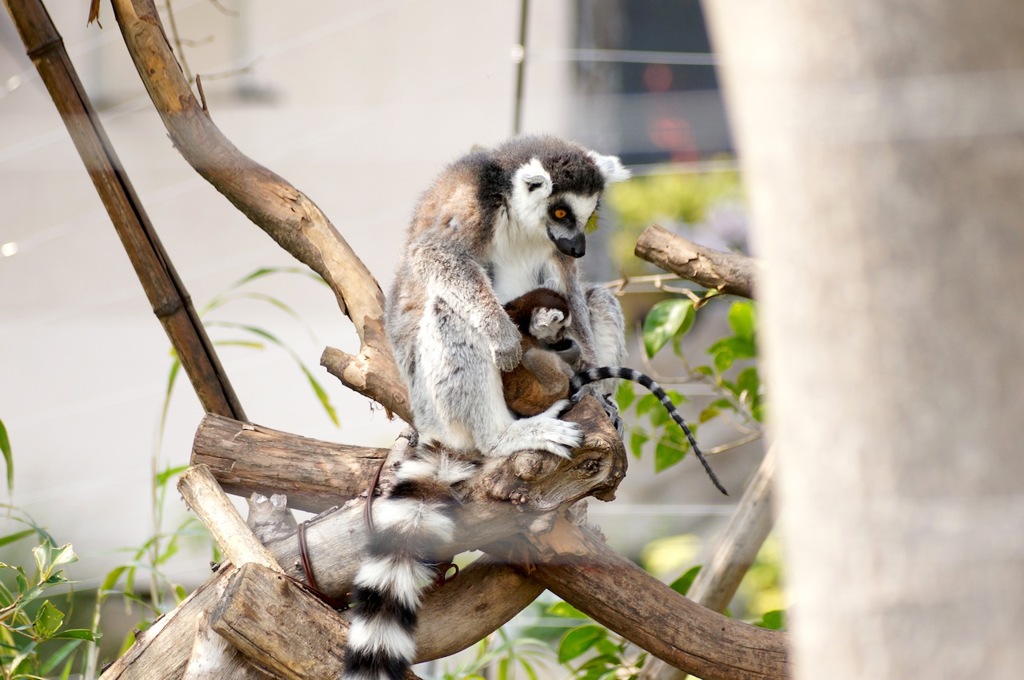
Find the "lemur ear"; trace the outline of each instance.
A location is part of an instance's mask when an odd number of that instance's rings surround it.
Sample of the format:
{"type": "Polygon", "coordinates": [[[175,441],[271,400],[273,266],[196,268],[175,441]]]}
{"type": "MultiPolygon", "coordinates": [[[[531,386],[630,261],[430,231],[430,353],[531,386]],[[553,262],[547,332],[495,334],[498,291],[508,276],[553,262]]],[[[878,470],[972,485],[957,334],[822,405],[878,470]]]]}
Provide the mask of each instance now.
{"type": "Polygon", "coordinates": [[[595,162],[604,178],[606,183],[610,183],[624,181],[631,177],[631,172],[625,168],[618,157],[601,155],[593,151],[587,151],[590,158],[595,162]]]}
{"type": "Polygon", "coordinates": [[[520,167],[516,173],[515,180],[523,186],[529,194],[533,195],[538,191],[540,197],[546,197],[550,195],[552,191],[552,181],[549,174],[538,159],[534,158],[527,163],[520,167]]]}

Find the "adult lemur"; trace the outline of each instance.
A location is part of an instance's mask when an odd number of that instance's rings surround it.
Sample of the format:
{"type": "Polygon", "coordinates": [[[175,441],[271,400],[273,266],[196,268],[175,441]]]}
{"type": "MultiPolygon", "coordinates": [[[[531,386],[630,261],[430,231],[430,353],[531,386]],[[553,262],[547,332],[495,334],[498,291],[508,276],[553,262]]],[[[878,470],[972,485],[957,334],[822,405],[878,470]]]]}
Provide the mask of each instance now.
{"type": "Polygon", "coordinates": [[[557,418],[569,404],[562,400],[538,415],[517,419],[504,404],[501,373],[519,364],[521,335],[501,304],[540,286],[552,287],[567,298],[571,314],[569,333],[581,348],[574,369],[619,363],[624,349],[622,318],[616,300],[602,288],[585,289],[578,277],[576,260],[586,252],[585,226],[595,211],[606,184],[629,177],[618,158],[598,154],[561,139],[545,137],[519,137],[490,150],[474,152],[448,165],[419,202],[403,248],[386,311],[386,330],[407,387],[419,443],[416,454],[402,463],[391,492],[374,504],[375,533],[369,539],[367,559],[357,574],[353,591],[354,609],[345,660],[348,678],[400,678],[415,656],[413,633],[420,596],[434,574],[428,564],[444,558],[436,550],[450,541],[452,529],[450,486],[472,475],[475,465],[448,455],[448,451],[503,457],[522,450],[541,450],[565,457],[583,441],[578,425],[557,418]]]}
{"type": "Polygon", "coordinates": [[[515,414],[526,415],[542,412],[561,400],[577,401],[585,385],[608,379],[621,379],[637,382],[652,392],[686,436],[694,453],[717,490],[727,494],[700,449],[691,431],[662,387],[647,375],[633,369],[617,366],[592,367],[576,373],[569,367],[578,352],[576,344],[564,334],[571,317],[567,301],[556,291],[546,288],[538,288],[516,298],[505,305],[506,312],[520,330],[523,356],[520,364],[512,371],[502,374],[504,393],[507,405],[515,414]]]}

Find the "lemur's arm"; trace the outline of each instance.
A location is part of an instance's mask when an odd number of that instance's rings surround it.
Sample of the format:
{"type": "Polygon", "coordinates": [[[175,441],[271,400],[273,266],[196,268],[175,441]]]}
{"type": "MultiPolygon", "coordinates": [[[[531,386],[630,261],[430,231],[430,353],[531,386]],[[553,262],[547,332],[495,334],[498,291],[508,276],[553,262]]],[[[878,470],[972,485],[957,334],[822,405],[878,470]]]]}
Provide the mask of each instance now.
{"type": "Polygon", "coordinates": [[[428,299],[432,297],[442,298],[450,306],[488,342],[494,354],[495,363],[502,370],[511,370],[521,359],[520,335],[515,325],[508,317],[497,298],[484,268],[467,251],[457,248],[452,241],[422,239],[411,246],[408,257],[410,267],[415,278],[425,286],[428,299]]]}

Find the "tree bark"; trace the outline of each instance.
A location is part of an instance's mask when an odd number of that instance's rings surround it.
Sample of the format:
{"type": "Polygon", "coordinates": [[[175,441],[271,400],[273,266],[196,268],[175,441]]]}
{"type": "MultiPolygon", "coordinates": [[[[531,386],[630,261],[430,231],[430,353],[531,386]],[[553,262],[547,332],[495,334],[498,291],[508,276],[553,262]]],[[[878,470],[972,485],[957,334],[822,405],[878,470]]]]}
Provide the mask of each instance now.
{"type": "Polygon", "coordinates": [[[708,248],[672,233],[657,225],[653,225],[645,230],[638,239],[635,250],[637,256],[679,276],[710,289],[753,299],[758,264],[756,260],[738,253],[719,251],[708,248]]]}
{"type": "Polygon", "coordinates": [[[754,243],[767,268],[758,286],[766,376],[772,392],[772,424],[780,458],[780,490],[797,678],[1019,678],[1024,667],[1024,517],[1024,458],[1019,453],[1024,434],[1024,363],[1020,359],[1024,315],[1017,313],[1024,291],[1024,233],[1019,226],[1024,169],[1024,40],[1024,4],[1010,0],[982,3],[930,0],[905,5],[877,0],[834,4],[722,0],[707,4],[753,211],[754,243]]]}
{"type": "MultiPolygon", "coordinates": [[[[707,680],[766,678],[784,678],[788,670],[786,634],[754,627],[725,617],[688,600],[612,550],[590,531],[560,519],[554,531],[541,537],[525,536],[517,540],[520,547],[526,545],[535,566],[532,575],[549,589],[593,618],[667,663],[707,680]]],[[[487,549],[501,552],[501,546],[487,549]]]]}

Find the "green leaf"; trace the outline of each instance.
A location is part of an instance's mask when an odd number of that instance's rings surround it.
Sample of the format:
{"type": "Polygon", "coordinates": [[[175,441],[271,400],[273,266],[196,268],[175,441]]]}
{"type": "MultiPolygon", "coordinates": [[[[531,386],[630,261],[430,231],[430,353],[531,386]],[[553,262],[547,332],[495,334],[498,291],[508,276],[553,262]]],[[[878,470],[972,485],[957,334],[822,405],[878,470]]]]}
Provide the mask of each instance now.
{"type": "Polygon", "coordinates": [[[2,420],[0,420],[0,452],[3,456],[6,468],[6,482],[9,491],[13,491],[13,485],[14,467],[13,456],[8,434],[5,426],[2,420]]]}
{"type": "Polygon", "coordinates": [[[54,652],[50,654],[40,669],[43,675],[47,675],[62,662],[81,645],[82,640],[69,640],[54,652]]]}
{"type": "Polygon", "coordinates": [[[733,331],[734,335],[739,338],[753,342],[755,336],[756,322],[753,304],[749,302],[736,302],[731,305],[728,314],[728,322],[733,331]]]}
{"type": "Polygon", "coordinates": [[[773,610],[763,614],[761,621],[755,623],[754,625],[760,627],[775,630],[784,630],[786,627],[786,610],[773,610]]]}
{"type": "Polygon", "coordinates": [[[101,593],[107,592],[113,590],[124,572],[128,569],[128,565],[122,565],[115,568],[108,573],[100,586],[99,591],[101,593]]]}
{"type": "Polygon", "coordinates": [[[53,639],[69,639],[89,641],[95,643],[100,641],[102,634],[88,629],[67,629],[56,634],[53,639]]]}
{"type": "Polygon", "coordinates": [[[57,549],[56,553],[52,553],[50,557],[51,563],[54,567],[75,562],[78,560],[78,556],[74,552],[70,543],[64,545],[57,549]]]}
{"type": "Polygon", "coordinates": [[[599,641],[607,636],[607,630],[595,624],[586,624],[570,630],[561,638],[558,650],[558,661],[563,664],[583,654],[599,641]]]}
{"type": "Polygon", "coordinates": [[[315,394],[328,416],[336,427],[340,427],[340,423],[335,409],[333,406],[327,393],[313,375],[301,362],[299,365],[306,377],[315,394]]]}
{"type": "Polygon", "coordinates": [[[723,344],[716,352],[713,359],[716,370],[720,373],[727,371],[732,365],[735,359],[735,354],[727,344],[723,344]]]}
{"type": "Polygon", "coordinates": [[[15,542],[24,538],[35,534],[35,530],[31,529],[27,529],[16,533],[1,537],[0,538],[0,547],[15,542]]]}
{"type": "Polygon", "coordinates": [[[589,617],[576,608],[564,601],[560,601],[553,604],[547,609],[546,614],[552,616],[564,618],[581,619],[588,619],[589,617]]]}
{"type": "Polygon", "coordinates": [[[48,639],[54,635],[63,623],[64,617],[64,613],[60,610],[48,600],[45,600],[37,612],[33,626],[37,636],[44,640],[48,639]]]}
{"type": "Polygon", "coordinates": [[[688,570],[669,585],[671,588],[680,594],[686,596],[694,580],[701,569],[701,565],[696,565],[688,570]]]}
{"type": "Polygon", "coordinates": [[[645,351],[649,357],[653,357],[676,333],[684,333],[692,326],[694,315],[693,303],[690,299],[674,298],[657,303],[646,316],[643,327],[643,335],[645,351]]]}
{"type": "Polygon", "coordinates": [[[629,445],[631,453],[637,458],[641,458],[643,446],[650,438],[648,434],[641,430],[635,429],[630,432],[629,445]]]}
{"type": "Polygon", "coordinates": [[[689,445],[686,441],[683,434],[677,441],[674,429],[668,434],[661,438],[656,446],[655,453],[655,471],[660,472],[676,464],[682,460],[689,449],[689,445]]]}
{"type": "Polygon", "coordinates": [[[637,402],[636,411],[638,415],[643,415],[655,409],[660,407],[661,401],[653,394],[646,394],[637,402]]]}
{"type": "Polygon", "coordinates": [[[720,415],[721,411],[719,407],[713,404],[711,404],[704,408],[700,413],[698,417],[698,423],[702,424],[711,420],[720,415]]]}
{"type": "Polygon", "coordinates": [[[179,475],[190,467],[187,465],[170,467],[157,474],[154,480],[154,484],[156,488],[162,487],[168,483],[168,481],[179,475]]]}
{"type": "Polygon", "coordinates": [[[624,411],[628,409],[636,399],[635,387],[631,381],[621,380],[616,390],[615,400],[619,407],[620,411],[624,411]]]}

